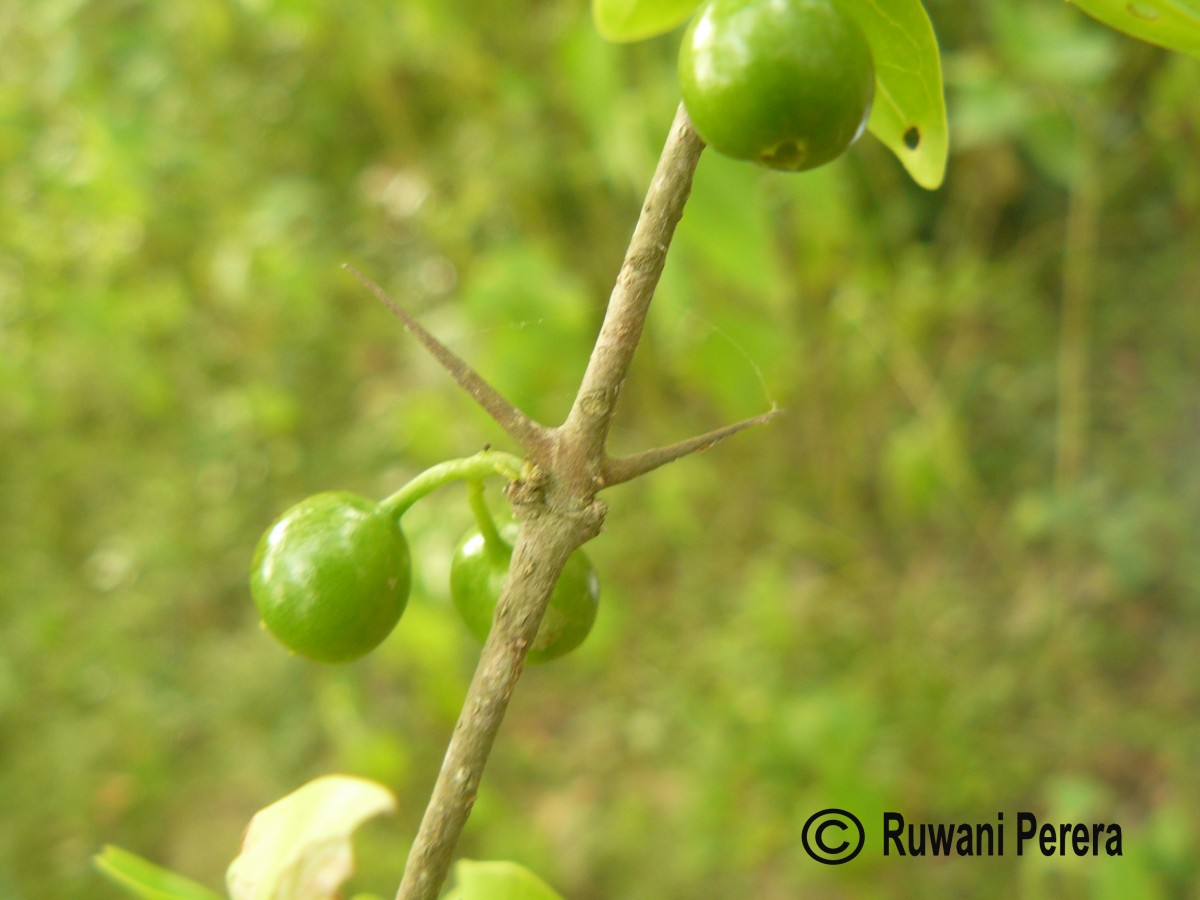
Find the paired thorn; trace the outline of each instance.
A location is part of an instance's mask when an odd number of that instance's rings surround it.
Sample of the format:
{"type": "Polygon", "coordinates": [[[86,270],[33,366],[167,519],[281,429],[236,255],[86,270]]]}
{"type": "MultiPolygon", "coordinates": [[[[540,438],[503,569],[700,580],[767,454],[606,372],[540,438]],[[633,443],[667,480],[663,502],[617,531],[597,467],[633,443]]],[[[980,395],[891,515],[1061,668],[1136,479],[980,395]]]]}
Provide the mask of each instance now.
{"type": "Polygon", "coordinates": [[[441,365],[461,388],[471,396],[529,456],[536,460],[545,459],[551,440],[550,430],[531,419],[502,395],[470,366],[422,326],[376,283],[351,265],[345,263],[342,267],[349,272],[403,323],[406,331],[410,332],[441,365]]]}
{"type": "MultiPolygon", "coordinates": [[[[558,435],[556,430],[547,428],[531,419],[504,397],[464,361],[422,326],[375,282],[348,263],[344,267],[404,324],[405,330],[411,333],[442,366],[460,387],[466,391],[535,462],[550,459],[558,435]]],[[[780,410],[775,406],[767,412],[679,442],[620,458],[608,458],[603,462],[598,483],[600,487],[608,487],[629,481],[685,456],[704,451],[720,441],[748,428],[767,423],[778,415],[780,410]]]]}
{"type": "Polygon", "coordinates": [[[629,481],[664,465],[691,454],[705,451],[718,442],[743,430],[769,422],[781,412],[776,406],[771,411],[682,441],[629,456],[606,460],[601,472],[602,483],[606,487],[629,481]]]}

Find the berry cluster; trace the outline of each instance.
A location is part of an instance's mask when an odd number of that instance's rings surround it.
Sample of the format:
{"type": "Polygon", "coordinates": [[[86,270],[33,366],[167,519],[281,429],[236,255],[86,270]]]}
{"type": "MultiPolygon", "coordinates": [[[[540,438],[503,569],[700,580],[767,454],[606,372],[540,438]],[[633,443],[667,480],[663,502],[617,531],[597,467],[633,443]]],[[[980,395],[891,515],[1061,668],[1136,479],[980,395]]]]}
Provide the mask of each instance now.
{"type": "MultiPolygon", "coordinates": [[[[394,629],[406,607],[411,585],[412,560],[399,520],[412,503],[445,482],[466,477],[477,524],[460,542],[453,559],[449,586],[454,604],[471,633],[482,642],[488,636],[510,564],[517,527],[514,522],[497,529],[482,497],[481,473],[512,472],[501,454],[490,453],[435,466],[380,504],[347,492],[324,492],[300,501],[274,522],[260,538],[252,565],[250,589],[264,626],[295,654],[320,662],[339,663],[358,659],[377,647],[394,629]]],[[[552,595],[528,658],[532,663],[549,661],[578,647],[590,632],[598,609],[599,589],[597,573],[584,553],[577,550],[569,559],[552,595]]]]}

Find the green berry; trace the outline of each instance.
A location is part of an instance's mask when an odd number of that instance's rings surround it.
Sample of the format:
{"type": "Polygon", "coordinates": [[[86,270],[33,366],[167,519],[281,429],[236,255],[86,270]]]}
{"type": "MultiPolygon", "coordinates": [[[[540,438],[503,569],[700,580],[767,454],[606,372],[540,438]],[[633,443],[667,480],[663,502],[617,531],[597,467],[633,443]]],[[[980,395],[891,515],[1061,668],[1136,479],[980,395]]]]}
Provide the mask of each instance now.
{"type": "Polygon", "coordinates": [[[874,67],[869,44],[855,21],[832,0],[709,0],[697,13],[685,33],[679,56],[679,74],[684,104],[698,134],[710,147],[732,158],[757,161],[775,169],[798,171],[815,168],[842,155],[862,133],[869,115],[874,92],[874,67]]]}
{"type": "MultiPolygon", "coordinates": [[[[469,630],[481,641],[486,641],[510,564],[517,527],[513,522],[501,527],[501,540],[488,542],[478,529],[471,529],[460,543],[453,557],[450,578],[452,599],[469,630]]],[[[527,659],[533,663],[547,662],[578,647],[590,632],[596,618],[599,596],[599,581],[596,571],[584,553],[577,550],[568,560],[552,595],[527,659]]]]}
{"type": "Polygon", "coordinates": [[[330,663],[350,661],[370,652],[390,634],[405,608],[411,583],[411,566],[408,545],[396,521],[369,500],[350,493],[330,492],[313,495],[290,508],[268,529],[259,542],[252,565],[251,584],[253,598],[265,627],[290,650],[309,659],[330,663]]]}

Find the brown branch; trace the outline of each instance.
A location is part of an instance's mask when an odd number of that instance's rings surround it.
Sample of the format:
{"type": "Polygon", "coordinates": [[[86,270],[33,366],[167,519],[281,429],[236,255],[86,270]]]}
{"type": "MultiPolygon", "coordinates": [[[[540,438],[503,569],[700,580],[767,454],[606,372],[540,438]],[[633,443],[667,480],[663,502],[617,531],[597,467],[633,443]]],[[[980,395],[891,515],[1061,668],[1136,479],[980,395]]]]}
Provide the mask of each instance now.
{"type": "Polygon", "coordinates": [[[779,409],[773,409],[768,412],[683,441],[624,457],[606,460],[602,469],[603,486],[607,487],[626,482],[688,455],[705,451],[715,444],[743,430],[769,422],[779,414],[779,409]]]}
{"type": "Polygon", "coordinates": [[[572,408],[563,427],[564,439],[577,445],[576,454],[587,466],[595,467],[604,457],[604,449],[616,404],[644,326],[647,312],[664,266],[667,251],[689,195],[695,169],[704,146],[680,104],[610,299],[603,323],[572,408]]]}
{"type": "Polygon", "coordinates": [[[436,900],[448,872],[457,841],[472,809],[487,759],[560,573],[573,549],[597,534],[603,519],[603,504],[594,503],[580,512],[558,516],[536,515],[521,522],[507,578],[493,623],[465,700],[436,783],[409,856],[396,900],[436,900]]]}
{"type": "MultiPolygon", "coordinates": [[[[634,353],[674,230],[681,216],[703,146],[680,105],[665,146],[573,408],[562,426],[550,431],[523,417],[513,421],[510,405],[367,279],[358,276],[405,324],[472,395],[528,450],[538,464],[529,478],[513,484],[510,496],[521,524],[502,598],[410,855],[396,900],[437,900],[458,839],[470,813],[491,747],[561,569],[572,552],[599,532],[605,508],[594,496],[601,486],[606,457],[605,444],[619,393],[634,353]],[[508,424],[493,410],[499,406],[508,424]]],[[[706,437],[710,442],[744,426],[738,425],[706,437]]]]}
{"type": "Polygon", "coordinates": [[[500,426],[534,461],[542,461],[546,458],[550,444],[551,431],[530,418],[502,395],[470,366],[422,326],[376,283],[351,265],[344,263],[343,268],[347,270],[393,313],[454,379],[500,426]]]}

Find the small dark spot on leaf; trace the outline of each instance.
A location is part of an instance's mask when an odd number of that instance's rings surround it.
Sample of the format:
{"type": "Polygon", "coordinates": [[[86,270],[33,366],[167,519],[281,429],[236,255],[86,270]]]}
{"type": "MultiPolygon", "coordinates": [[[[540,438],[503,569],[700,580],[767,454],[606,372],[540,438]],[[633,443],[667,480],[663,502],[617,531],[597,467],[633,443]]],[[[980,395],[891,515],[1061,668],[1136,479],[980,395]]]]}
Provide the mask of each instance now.
{"type": "Polygon", "coordinates": [[[905,132],[903,136],[903,140],[906,147],[911,150],[916,150],[920,142],[921,137],[919,129],[915,126],[911,126],[905,132]]]}

